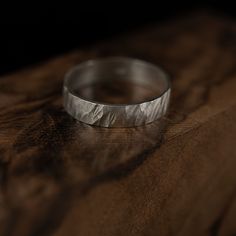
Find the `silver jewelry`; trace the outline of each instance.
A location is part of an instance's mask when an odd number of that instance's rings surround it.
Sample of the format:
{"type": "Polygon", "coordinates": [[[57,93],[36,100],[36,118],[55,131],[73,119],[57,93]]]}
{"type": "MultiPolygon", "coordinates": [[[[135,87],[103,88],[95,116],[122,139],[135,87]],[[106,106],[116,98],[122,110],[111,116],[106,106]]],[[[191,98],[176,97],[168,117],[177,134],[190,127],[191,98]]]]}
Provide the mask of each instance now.
{"type": "MultiPolygon", "coordinates": [[[[65,76],[63,92],[64,102],[64,106],[67,112],[73,117],[78,120],[91,125],[106,127],[130,127],[144,125],[156,120],[163,116],[166,112],[168,107],[171,89],[168,75],[158,67],[150,63],[135,59],[118,57],[96,60],[91,60],[78,65],[71,69],[65,76]],[[138,100],[136,103],[135,99],[139,94],[140,91],[134,86],[129,86],[131,91],[129,93],[131,98],[134,98],[134,101],[127,104],[108,103],[94,99],[94,95],[93,86],[100,85],[108,83],[113,84],[117,84],[117,81],[124,83],[128,83],[148,88],[154,94],[146,100],[138,100]]],[[[118,87],[126,88],[126,85],[118,87]]]]}

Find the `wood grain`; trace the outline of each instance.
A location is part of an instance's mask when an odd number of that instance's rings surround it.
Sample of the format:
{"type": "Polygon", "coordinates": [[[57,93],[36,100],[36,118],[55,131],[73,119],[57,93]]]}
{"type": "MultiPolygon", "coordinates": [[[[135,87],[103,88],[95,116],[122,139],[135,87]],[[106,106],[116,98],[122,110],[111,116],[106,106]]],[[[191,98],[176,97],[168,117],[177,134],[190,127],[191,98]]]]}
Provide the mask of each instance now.
{"type": "Polygon", "coordinates": [[[0,78],[0,236],[52,235],[57,236],[94,235],[236,235],[236,229],[236,123],[236,22],[210,13],[196,13],[162,25],[154,25],[95,46],[89,49],[76,51],[33,68],[0,78]],[[61,93],[64,73],[72,66],[87,59],[111,55],[120,55],[140,58],[162,65],[172,76],[173,91],[169,115],[161,120],[142,127],[125,129],[121,128],[109,129],[92,127],[73,120],[63,109],[61,93]]]}

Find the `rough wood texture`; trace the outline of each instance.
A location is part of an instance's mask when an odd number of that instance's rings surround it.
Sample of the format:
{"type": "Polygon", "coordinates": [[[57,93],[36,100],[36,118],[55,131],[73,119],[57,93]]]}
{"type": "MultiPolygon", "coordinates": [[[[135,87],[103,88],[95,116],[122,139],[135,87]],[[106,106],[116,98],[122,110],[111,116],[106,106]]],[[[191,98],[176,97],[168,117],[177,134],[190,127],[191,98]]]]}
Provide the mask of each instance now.
{"type": "Polygon", "coordinates": [[[236,235],[236,88],[236,23],[230,20],[204,13],[198,13],[163,25],[153,26],[83,51],[77,51],[34,68],[1,78],[0,85],[0,235],[34,236],[51,235],[57,236],[98,235],[108,236],[136,235],[236,235]],[[91,127],[75,121],[66,114],[61,105],[62,101],[61,93],[63,77],[66,70],[73,65],[87,59],[106,55],[123,55],[141,58],[164,66],[172,75],[173,91],[169,115],[163,120],[144,127],[124,129],[111,129],[91,127]]]}

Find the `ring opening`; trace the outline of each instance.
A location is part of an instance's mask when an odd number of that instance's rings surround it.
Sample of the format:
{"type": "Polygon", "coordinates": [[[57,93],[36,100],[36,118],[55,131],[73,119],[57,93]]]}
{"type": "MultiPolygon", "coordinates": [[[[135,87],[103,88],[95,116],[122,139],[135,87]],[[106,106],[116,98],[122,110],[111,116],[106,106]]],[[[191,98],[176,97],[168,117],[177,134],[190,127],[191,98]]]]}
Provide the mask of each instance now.
{"type": "Polygon", "coordinates": [[[120,58],[110,58],[98,60],[92,60],[81,64],[68,73],[66,78],[65,85],[69,90],[72,93],[77,96],[89,101],[107,104],[134,104],[141,103],[155,99],[168,90],[169,86],[167,75],[159,68],[151,64],[140,60],[127,58],[120,58]]]}

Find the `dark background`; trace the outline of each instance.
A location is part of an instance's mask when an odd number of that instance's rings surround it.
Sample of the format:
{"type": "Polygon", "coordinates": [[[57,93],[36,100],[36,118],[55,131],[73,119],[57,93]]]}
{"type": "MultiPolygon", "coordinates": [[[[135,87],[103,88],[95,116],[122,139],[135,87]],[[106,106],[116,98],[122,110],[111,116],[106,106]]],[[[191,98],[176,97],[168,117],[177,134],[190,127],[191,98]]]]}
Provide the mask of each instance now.
{"type": "Polygon", "coordinates": [[[152,23],[158,23],[191,13],[196,10],[201,9],[211,11],[215,11],[228,17],[235,18],[236,11],[233,2],[223,1],[219,2],[215,1],[194,2],[168,1],[157,1],[153,3],[146,1],[130,3],[130,4],[113,1],[109,3],[99,4],[92,1],[85,3],[81,1],[73,5],[62,3],[57,3],[51,6],[48,5],[44,6],[35,4],[23,6],[19,3],[18,7],[14,2],[7,10],[1,8],[0,41],[0,74],[5,74],[42,61],[49,58],[77,48],[88,47],[95,42],[110,38],[127,31],[152,23]]]}

